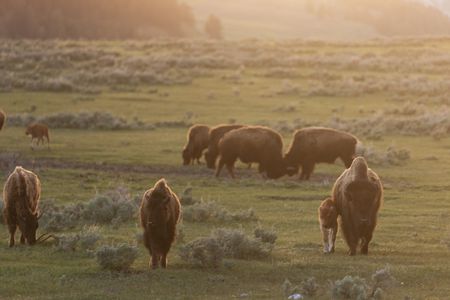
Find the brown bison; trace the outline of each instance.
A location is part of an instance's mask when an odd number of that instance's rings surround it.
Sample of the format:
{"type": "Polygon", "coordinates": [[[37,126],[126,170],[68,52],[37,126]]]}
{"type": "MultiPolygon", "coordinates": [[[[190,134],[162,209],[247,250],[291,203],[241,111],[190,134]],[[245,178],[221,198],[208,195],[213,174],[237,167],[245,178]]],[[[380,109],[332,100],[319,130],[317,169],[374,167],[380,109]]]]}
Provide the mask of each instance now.
{"type": "Polygon", "coordinates": [[[322,233],[323,243],[324,248],[323,249],[323,253],[333,253],[335,249],[335,243],[338,226],[337,220],[338,216],[336,207],[334,203],[330,197],[329,197],[322,201],[318,211],[320,227],[322,233]]]}
{"type": "Polygon", "coordinates": [[[3,209],[4,218],[8,227],[10,235],[9,246],[12,247],[15,243],[15,233],[18,226],[21,233],[20,241],[23,245],[26,241],[30,246],[36,243],[36,233],[38,226],[38,220],[40,216],[38,212],[38,208],[41,191],[41,186],[38,177],[32,172],[18,166],[9,176],[4,186],[3,193],[4,208],[3,209]]]}
{"type": "Polygon", "coordinates": [[[154,270],[160,263],[163,269],[167,267],[167,255],[176,236],[176,226],[180,218],[180,203],[178,198],[174,192],[169,187],[164,179],[160,179],[152,188],[146,191],[142,199],[140,210],[140,223],[144,230],[144,246],[148,249],[151,256],[151,266],[154,270]]]}
{"type": "Polygon", "coordinates": [[[207,167],[211,169],[215,169],[216,165],[216,161],[219,154],[218,146],[219,142],[224,135],[228,132],[232,130],[244,127],[244,125],[219,125],[210,129],[209,134],[209,141],[208,148],[204,155],[206,163],[207,163],[207,167]]]}
{"type": "Polygon", "coordinates": [[[300,166],[302,167],[300,178],[308,180],[314,169],[315,163],[334,163],[339,156],[348,169],[353,159],[356,150],[357,138],[350,134],[340,131],[334,129],[318,127],[311,127],[298,130],[294,133],[294,137],[288,151],[285,155],[285,160],[289,171],[293,173],[297,172],[300,166]]]}
{"type": "Polygon", "coordinates": [[[202,155],[203,150],[207,148],[209,143],[209,130],[210,130],[209,126],[203,125],[195,125],[189,128],[187,139],[187,143],[182,152],[183,162],[184,165],[188,165],[192,162],[193,164],[196,159],[198,164],[200,164],[200,159],[202,155]]]}
{"type": "Polygon", "coordinates": [[[38,123],[35,123],[28,125],[25,132],[26,135],[31,135],[31,149],[34,150],[33,146],[33,142],[36,137],[37,140],[37,144],[38,146],[41,141],[43,145],[44,143],[44,137],[47,139],[48,149],[50,149],[49,142],[49,131],[47,125],[38,123]]]}
{"type": "Polygon", "coordinates": [[[361,254],[368,254],[368,246],[372,238],[373,232],[377,223],[377,214],[382,202],[383,194],[383,190],[381,182],[378,176],[375,172],[368,168],[366,161],[363,157],[356,157],[352,163],[350,168],[346,169],[336,181],[333,188],[332,194],[338,213],[341,217],[341,227],[346,241],[349,247],[349,255],[356,255],[356,249],[361,239],[361,254]]]}
{"type": "Polygon", "coordinates": [[[234,164],[238,158],[245,163],[259,163],[259,173],[265,173],[270,178],[278,178],[286,174],[286,170],[282,155],[283,143],[280,134],[270,128],[258,126],[248,126],[230,131],[223,136],[218,145],[220,157],[216,172],[216,178],[220,175],[221,170],[225,164],[231,177],[235,179],[234,170],[234,164]]]}
{"type": "Polygon", "coordinates": [[[5,123],[6,119],[6,115],[4,111],[0,109],[0,129],[1,131],[5,123]]]}

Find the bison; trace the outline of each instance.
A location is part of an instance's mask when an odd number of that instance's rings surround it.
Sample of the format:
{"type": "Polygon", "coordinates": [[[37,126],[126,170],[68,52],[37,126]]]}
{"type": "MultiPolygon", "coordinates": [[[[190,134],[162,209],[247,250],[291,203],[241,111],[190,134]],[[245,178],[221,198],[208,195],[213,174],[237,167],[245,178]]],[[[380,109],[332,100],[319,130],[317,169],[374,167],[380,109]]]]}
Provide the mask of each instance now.
{"type": "Polygon", "coordinates": [[[41,141],[44,145],[44,141],[43,137],[47,138],[48,149],[50,149],[49,142],[49,131],[47,125],[38,123],[34,123],[29,125],[28,125],[25,132],[26,135],[31,135],[31,149],[34,150],[33,146],[33,142],[36,137],[38,146],[41,141]]]}
{"type": "Polygon", "coordinates": [[[284,163],[282,154],[283,144],[280,134],[270,128],[259,126],[248,126],[230,131],[223,136],[218,145],[220,157],[216,172],[216,178],[220,175],[221,170],[225,164],[231,177],[235,179],[234,170],[234,163],[238,158],[245,163],[259,163],[259,173],[265,173],[270,178],[278,178],[286,174],[286,169],[284,163]]]}
{"type": "Polygon", "coordinates": [[[4,186],[3,193],[4,208],[3,209],[4,218],[10,234],[9,245],[11,248],[15,243],[15,233],[18,226],[21,233],[20,241],[22,245],[26,242],[30,245],[36,244],[36,233],[38,226],[38,219],[40,218],[40,214],[38,208],[41,191],[41,186],[39,178],[32,172],[18,166],[9,176],[4,186]]]}
{"type": "Polygon", "coordinates": [[[0,109],[0,129],[1,131],[5,123],[6,119],[6,115],[4,111],[0,109]]]}
{"type": "Polygon", "coordinates": [[[143,196],[140,208],[140,223],[144,231],[144,246],[148,249],[151,256],[151,266],[153,269],[158,268],[160,263],[162,268],[167,268],[167,255],[176,236],[176,226],[180,218],[180,202],[177,196],[169,187],[164,179],[160,179],[151,189],[147,190],[143,196]]]}
{"type": "Polygon", "coordinates": [[[244,127],[244,125],[238,125],[219,125],[215,127],[210,129],[209,134],[209,141],[208,148],[204,155],[206,163],[207,163],[207,167],[211,169],[215,169],[216,165],[216,161],[219,154],[218,144],[222,137],[228,132],[232,130],[244,127]]]}
{"type": "Polygon", "coordinates": [[[198,164],[200,164],[200,158],[202,155],[203,150],[207,148],[209,143],[209,130],[210,130],[209,126],[203,125],[195,125],[189,128],[187,139],[187,143],[184,148],[182,152],[183,162],[184,165],[188,165],[192,162],[193,164],[196,159],[198,164]]]}
{"type": "Polygon", "coordinates": [[[308,180],[314,169],[315,163],[334,163],[338,156],[344,163],[347,169],[352,162],[356,150],[357,138],[350,134],[340,131],[334,129],[318,127],[310,127],[298,130],[294,133],[294,137],[288,151],[285,155],[285,161],[289,172],[296,173],[301,165],[302,169],[300,179],[308,180]]]}
{"type": "Polygon", "coordinates": [[[381,182],[377,174],[368,167],[366,161],[363,157],[358,157],[353,160],[350,168],[346,169],[336,181],[332,191],[332,196],[339,215],[341,216],[340,221],[345,240],[349,248],[349,255],[356,255],[356,249],[361,239],[361,254],[368,254],[368,247],[372,238],[373,232],[377,223],[377,215],[383,200],[383,190],[381,182]]]}
{"type": "Polygon", "coordinates": [[[338,226],[337,220],[338,216],[336,207],[334,202],[333,202],[331,196],[322,201],[320,206],[318,212],[320,227],[322,233],[323,243],[324,248],[323,249],[323,253],[333,253],[335,249],[335,243],[338,226]]]}

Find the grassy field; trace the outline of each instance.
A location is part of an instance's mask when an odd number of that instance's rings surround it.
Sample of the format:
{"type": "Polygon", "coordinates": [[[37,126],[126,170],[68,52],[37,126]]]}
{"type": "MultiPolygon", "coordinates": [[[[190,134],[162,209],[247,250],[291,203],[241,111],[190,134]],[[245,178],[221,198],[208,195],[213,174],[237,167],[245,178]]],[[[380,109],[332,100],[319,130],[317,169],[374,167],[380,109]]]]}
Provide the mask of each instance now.
{"type": "MultiPolygon", "coordinates": [[[[6,79],[1,82],[0,106],[9,116],[11,122],[0,133],[0,176],[3,182],[16,164],[32,169],[42,180],[42,204],[52,201],[59,205],[85,203],[96,194],[125,185],[133,195],[140,195],[163,176],[178,194],[191,185],[194,198],[212,199],[231,212],[253,208],[259,220],[242,222],[211,220],[204,222],[183,222],[184,237],[169,253],[169,269],[152,271],[148,267],[149,256],[144,246],[136,241],[136,233],[140,232],[137,218],[119,225],[100,225],[102,237],[98,244],[137,243],[139,255],[128,273],[103,271],[92,255],[83,251],[58,251],[51,241],[32,247],[18,246],[8,249],[6,226],[0,226],[0,299],[138,299],[219,299],[240,298],[285,299],[281,286],[286,278],[296,285],[313,276],[320,286],[313,299],[330,299],[331,284],[347,275],[363,277],[370,285],[372,273],[388,265],[397,282],[383,291],[386,299],[450,299],[450,252],[447,246],[450,240],[450,200],[448,196],[450,173],[450,128],[445,117],[450,105],[448,81],[450,39],[377,41],[357,44],[285,42],[275,43],[262,41],[237,43],[193,41],[115,42],[61,42],[3,41],[2,47],[8,50],[0,60],[6,67],[0,73],[6,79]],[[369,256],[347,257],[347,248],[339,233],[335,254],[326,256],[321,253],[321,236],[317,219],[317,206],[330,193],[333,183],[344,168],[341,162],[331,165],[318,165],[310,182],[301,182],[295,177],[284,177],[278,180],[264,180],[257,174],[255,166],[250,170],[238,163],[237,180],[231,180],[225,173],[217,180],[205,165],[182,166],[181,151],[185,143],[187,127],[193,123],[217,124],[230,122],[269,125],[281,131],[287,149],[294,129],[307,125],[351,126],[351,120],[372,120],[375,115],[381,115],[374,132],[355,127],[350,130],[383,159],[368,162],[383,180],[385,197],[369,256]],[[190,265],[179,257],[178,250],[184,243],[209,234],[213,228],[241,228],[250,234],[258,226],[275,230],[278,237],[271,255],[266,259],[225,259],[225,264],[217,269],[203,269],[190,265]],[[117,130],[51,125],[51,151],[44,147],[32,151],[24,131],[26,114],[39,118],[78,112],[105,112],[126,120],[138,119],[150,126],[117,130]],[[133,59],[140,59],[145,69],[158,71],[165,80],[154,82],[131,82],[125,79],[141,76],[142,67],[126,64],[133,59]],[[388,147],[407,150],[411,158],[392,162],[385,154],[388,147]],[[126,75],[118,81],[103,74],[116,74],[117,69],[126,75]],[[62,64],[54,66],[47,63],[53,56],[62,64]],[[84,57],[75,59],[67,54],[84,52],[84,57]],[[101,63],[109,57],[114,63],[106,67],[101,63]],[[55,81],[64,82],[65,89],[50,83],[55,81]],[[180,76],[189,80],[176,81],[180,76]]],[[[61,233],[79,232],[81,225],[61,233]]]]}

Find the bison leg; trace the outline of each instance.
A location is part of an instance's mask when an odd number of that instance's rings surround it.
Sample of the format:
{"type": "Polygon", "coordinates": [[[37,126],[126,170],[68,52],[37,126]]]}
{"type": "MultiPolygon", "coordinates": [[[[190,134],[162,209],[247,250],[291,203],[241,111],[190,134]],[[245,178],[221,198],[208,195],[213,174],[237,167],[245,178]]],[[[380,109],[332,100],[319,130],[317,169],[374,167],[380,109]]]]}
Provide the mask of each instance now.
{"type": "Polygon", "coordinates": [[[315,165],[314,163],[306,163],[302,165],[302,169],[300,177],[300,180],[309,180],[312,173],[314,169],[315,165]]]}
{"type": "Polygon", "coordinates": [[[337,224],[331,228],[331,232],[329,237],[330,241],[330,253],[334,253],[335,249],[335,245],[336,237],[338,229],[338,225],[337,224]]]}
{"type": "Polygon", "coordinates": [[[322,237],[323,243],[323,253],[329,253],[329,230],[331,229],[328,229],[323,226],[321,226],[322,237]]]}
{"type": "Polygon", "coordinates": [[[226,167],[231,177],[231,178],[235,179],[234,169],[234,165],[232,164],[226,164],[226,167]]]}
{"type": "Polygon", "coordinates": [[[161,267],[163,268],[167,268],[167,254],[163,254],[161,257],[161,267]]]}
{"type": "Polygon", "coordinates": [[[10,235],[9,246],[9,247],[13,247],[15,243],[15,233],[17,228],[16,224],[12,224],[14,225],[9,225],[8,227],[10,235]]]}
{"type": "Polygon", "coordinates": [[[222,159],[222,157],[219,161],[216,171],[216,172],[215,176],[218,177],[219,177],[221,171],[225,163],[224,162],[222,159]]]}
{"type": "Polygon", "coordinates": [[[372,238],[372,233],[368,234],[364,237],[363,237],[361,245],[361,254],[367,255],[368,253],[368,247],[370,242],[372,238]]]}
{"type": "Polygon", "coordinates": [[[25,237],[23,233],[21,233],[20,242],[21,244],[25,244],[25,237]]]}
{"type": "Polygon", "coordinates": [[[157,269],[159,264],[159,260],[160,256],[154,251],[153,252],[151,262],[151,268],[153,269],[157,269]]]}
{"type": "Polygon", "coordinates": [[[33,144],[34,138],[32,136],[31,140],[30,147],[33,151],[34,149],[33,144]]]}

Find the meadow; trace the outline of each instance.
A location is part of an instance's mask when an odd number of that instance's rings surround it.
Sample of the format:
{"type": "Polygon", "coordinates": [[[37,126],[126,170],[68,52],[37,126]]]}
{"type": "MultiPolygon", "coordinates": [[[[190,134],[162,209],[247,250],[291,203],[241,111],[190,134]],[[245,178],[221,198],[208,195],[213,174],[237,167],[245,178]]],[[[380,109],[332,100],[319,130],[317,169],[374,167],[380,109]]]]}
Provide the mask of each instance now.
{"type": "MultiPolygon", "coordinates": [[[[41,206],[67,206],[87,203],[96,197],[121,188],[125,197],[134,203],[162,176],[179,196],[186,194],[186,188],[191,188],[192,197],[204,203],[212,202],[229,212],[253,211],[256,218],[184,218],[182,238],[171,248],[168,270],[149,270],[149,253],[139,240],[138,214],[119,222],[102,222],[96,227],[101,237],[95,247],[126,243],[137,246],[138,257],[126,272],[107,271],[100,268],[92,251],[59,247],[52,239],[32,247],[18,245],[8,249],[6,226],[0,226],[0,299],[132,299],[141,298],[164,299],[284,299],[296,291],[310,299],[331,299],[338,280],[348,276],[364,278],[369,294],[374,285],[376,271],[389,268],[391,276],[380,297],[384,299],[448,299],[450,292],[450,200],[448,196],[450,173],[450,38],[396,39],[349,43],[293,40],[288,41],[253,40],[216,42],[203,40],[105,41],[54,41],[4,40],[0,42],[0,106],[8,115],[8,122],[0,134],[0,175],[3,183],[17,164],[38,173],[42,183],[41,206]],[[237,180],[230,179],[225,171],[219,179],[204,165],[183,166],[181,156],[189,126],[196,123],[208,124],[235,123],[271,126],[282,134],[286,150],[295,129],[313,125],[326,126],[349,131],[360,139],[370,166],[381,177],[385,191],[384,201],[368,256],[347,257],[347,247],[339,232],[335,254],[323,255],[317,213],[320,201],[330,194],[334,182],[344,168],[341,162],[318,165],[310,181],[299,181],[298,176],[267,180],[258,175],[254,165],[249,171],[246,165],[238,163],[237,180]],[[277,238],[266,257],[225,258],[218,268],[202,267],[180,258],[180,249],[192,240],[210,235],[212,230],[220,228],[240,229],[251,236],[255,228],[261,227],[276,233],[277,238]],[[32,150],[24,129],[27,123],[38,120],[50,126],[51,151],[44,147],[32,150]],[[313,277],[316,286],[310,294],[304,283],[313,277]]],[[[57,235],[71,235],[87,229],[81,221],[53,233],[57,235]]],[[[41,226],[38,233],[46,232],[41,226]]]]}

